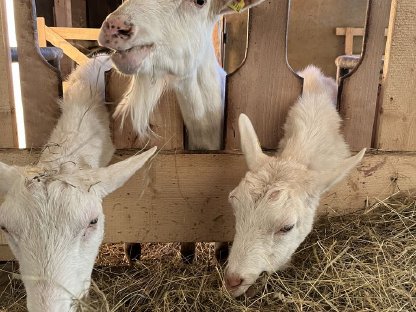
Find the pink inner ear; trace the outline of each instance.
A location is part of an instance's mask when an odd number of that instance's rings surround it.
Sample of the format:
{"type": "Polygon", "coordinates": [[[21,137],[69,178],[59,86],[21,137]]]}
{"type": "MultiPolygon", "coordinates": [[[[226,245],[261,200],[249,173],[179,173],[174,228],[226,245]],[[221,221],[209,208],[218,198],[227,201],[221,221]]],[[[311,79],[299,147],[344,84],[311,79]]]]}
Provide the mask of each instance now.
{"type": "Polygon", "coordinates": [[[269,195],[269,199],[272,200],[273,200],[277,199],[280,194],[280,190],[275,190],[269,195]]]}

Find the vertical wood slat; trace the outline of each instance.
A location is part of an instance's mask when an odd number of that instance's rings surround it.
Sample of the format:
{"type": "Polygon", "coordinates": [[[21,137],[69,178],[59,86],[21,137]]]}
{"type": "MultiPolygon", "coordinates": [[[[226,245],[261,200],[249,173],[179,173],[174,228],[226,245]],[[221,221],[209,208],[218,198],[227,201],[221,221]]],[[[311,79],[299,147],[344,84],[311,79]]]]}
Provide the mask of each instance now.
{"type": "Polygon", "coordinates": [[[2,77],[0,84],[0,96],[1,94],[0,103],[0,147],[7,148],[18,147],[17,136],[16,117],[15,115],[13,89],[12,80],[11,59],[10,49],[8,39],[6,8],[6,0],[0,0],[0,32],[2,35],[0,42],[0,77],[2,77]]]}
{"type": "Polygon", "coordinates": [[[71,0],[54,0],[54,4],[55,22],[56,26],[59,26],[72,27],[72,13],[71,0]]]}
{"type": "Polygon", "coordinates": [[[226,148],[230,150],[238,149],[240,145],[238,129],[238,118],[241,112],[247,114],[250,118],[257,132],[262,147],[269,149],[277,149],[279,141],[283,134],[283,127],[289,107],[293,104],[302,91],[302,80],[294,74],[287,64],[287,42],[286,38],[290,0],[268,1],[250,11],[249,26],[249,41],[246,61],[238,71],[228,77],[227,94],[227,109],[226,148]]]}
{"type": "Polygon", "coordinates": [[[347,55],[351,55],[353,54],[353,50],[354,38],[353,34],[350,28],[347,28],[345,36],[345,54],[347,55]]]}
{"type": "Polygon", "coordinates": [[[42,17],[40,17],[36,19],[37,23],[38,44],[39,47],[47,47],[46,32],[46,28],[45,19],[42,17]]]}
{"type": "Polygon", "coordinates": [[[382,61],[382,56],[385,50],[385,22],[388,18],[390,10],[390,1],[380,0],[369,0],[362,56],[359,65],[349,74],[340,79],[340,111],[344,124],[344,135],[352,150],[356,151],[366,147],[371,147],[376,113],[380,72],[382,61]]]}
{"type": "Polygon", "coordinates": [[[392,6],[386,53],[381,90],[381,108],[379,112],[378,127],[376,137],[376,147],[384,150],[407,151],[416,151],[416,34],[416,6],[414,0],[394,0],[392,6]]]}
{"type": "Polygon", "coordinates": [[[224,44],[225,47],[224,52],[224,68],[226,72],[230,74],[234,72],[244,63],[246,55],[247,50],[248,16],[248,11],[242,13],[232,14],[226,16],[224,21],[225,25],[225,30],[226,40],[224,44]]]}
{"type": "MultiPolygon", "coordinates": [[[[112,120],[113,140],[117,149],[134,148],[141,148],[145,146],[157,146],[166,150],[183,150],[183,130],[184,128],[180,110],[173,91],[168,91],[163,94],[150,119],[151,129],[158,136],[152,136],[148,139],[143,139],[139,138],[134,130],[129,115],[121,128],[121,119],[112,120]]],[[[116,70],[112,70],[106,74],[106,100],[114,105],[110,111],[114,111],[115,107],[120,101],[132,78],[118,73],[116,70]]]]}
{"type": "Polygon", "coordinates": [[[14,0],[15,10],[16,33],[17,39],[20,71],[21,83],[21,87],[27,147],[40,147],[46,143],[59,115],[59,107],[57,104],[57,99],[62,93],[61,81],[59,72],[45,61],[41,55],[37,43],[35,3],[34,0],[14,0]]]}

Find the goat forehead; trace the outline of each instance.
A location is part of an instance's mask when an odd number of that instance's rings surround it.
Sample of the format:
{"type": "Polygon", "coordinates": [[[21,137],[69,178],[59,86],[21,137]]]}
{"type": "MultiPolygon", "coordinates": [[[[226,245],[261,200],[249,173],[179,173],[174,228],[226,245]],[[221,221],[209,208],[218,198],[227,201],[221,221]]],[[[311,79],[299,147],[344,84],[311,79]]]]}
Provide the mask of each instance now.
{"type": "Polygon", "coordinates": [[[87,222],[89,218],[95,218],[99,212],[101,207],[98,198],[90,194],[86,194],[85,191],[77,189],[75,186],[71,186],[64,182],[55,180],[51,181],[39,180],[34,180],[29,182],[25,181],[16,186],[14,190],[7,196],[3,210],[3,215],[10,223],[15,225],[33,222],[37,222],[40,224],[46,224],[50,223],[67,225],[69,228],[72,222],[75,224],[87,222]]]}
{"type": "Polygon", "coordinates": [[[210,15],[209,13],[217,9],[218,6],[216,2],[208,0],[206,4],[202,7],[199,7],[194,0],[153,0],[149,1],[137,0],[131,0],[124,3],[119,9],[114,12],[115,15],[127,15],[135,22],[148,21],[157,21],[171,23],[175,18],[181,22],[189,21],[189,18],[195,18],[195,20],[201,19],[201,17],[205,18],[200,21],[204,21],[210,15]],[[160,18],[164,15],[169,16],[170,20],[164,20],[160,18]]]}

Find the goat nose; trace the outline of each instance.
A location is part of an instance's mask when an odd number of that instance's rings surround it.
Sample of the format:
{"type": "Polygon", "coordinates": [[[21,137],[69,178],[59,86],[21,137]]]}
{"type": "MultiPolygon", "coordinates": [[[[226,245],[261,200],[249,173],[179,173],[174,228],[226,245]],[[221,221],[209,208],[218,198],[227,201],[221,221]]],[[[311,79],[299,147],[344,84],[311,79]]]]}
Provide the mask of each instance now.
{"type": "Polygon", "coordinates": [[[235,288],[239,286],[243,283],[243,279],[238,275],[236,274],[230,274],[225,277],[225,283],[227,288],[230,289],[235,288]]]}
{"type": "Polygon", "coordinates": [[[133,25],[126,20],[125,18],[121,17],[116,17],[112,18],[108,18],[103,24],[102,30],[108,37],[126,39],[130,38],[133,32],[133,25]]]}

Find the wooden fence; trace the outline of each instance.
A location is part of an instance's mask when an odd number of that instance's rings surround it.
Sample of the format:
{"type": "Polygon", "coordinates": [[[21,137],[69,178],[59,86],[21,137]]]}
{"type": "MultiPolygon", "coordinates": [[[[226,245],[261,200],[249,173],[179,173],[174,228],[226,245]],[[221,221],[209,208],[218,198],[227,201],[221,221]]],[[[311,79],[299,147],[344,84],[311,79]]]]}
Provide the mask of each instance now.
{"type": "MultiPolygon", "coordinates": [[[[266,1],[249,13],[248,49],[244,53],[244,62],[227,80],[226,129],[224,151],[205,153],[191,153],[183,150],[184,142],[183,122],[174,95],[167,93],[158,107],[151,121],[153,130],[161,136],[150,143],[165,146],[148,171],[140,172],[122,188],[104,200],[106,218],[106,242],[136,241],[145,242],[202,241],[232,241],[234,218],[227,202],[227,195],[235,187],[246,171],[243,157],[239,152],[238,114],[244,112],[252,119],[263,148],[273,150],[277,148],[287,111],[301,93],[302,81],[290,68],[286,60],[286,38],[290,0],[266,1]]],[[[339,91],[339,107],[344,119],[344,133],[353,150],[358,150],[364,147],[375,148],[366,155],[362,164],[343,182],[324,197],[319,210],[319,214],[342,214],[382,200],[398,191],[411,191],[416,185],[416,42],[415,38],[416,20],[408,16],[416,16],[416,3],[412,0],[392,0],[392,6],[388,0],[369,0],[363,52],[359,66],[341,80],[339,91]],[[390,20],[383,78],[380,86],[379,77],[381,58],[385,48],[385,30],[383,22],[390,13],[390,20]]],[[[0,146],[0,161],[20,165],[34,163],[38,159],[40,146],[45,143],[58,117],[57,97],[61,94],[59,74],[40,57],[36,37],[36,24],[33,13],[33,1],[15,0],[24,113],[28,146],[34,150],[14,150],[13,102],[7,99],[0,104],[1,131],[0,146]]],[[[143,145],[128,125],[123,131],[114,126],[114,140],[118,150],[114,159],[118,161],[134,152],[126,149],[138,148],[143,145]]],[[[124,84],[114,72],[109,78],[107,94],[116,101],[124,84]]],[[[0,68],[9,68],[8,47],[0,45],[0,68]]],[[[0,259],[10,257],[4,246],[5,241],[0,235],[0,259]]],[[[0,90],[9,90],[9,79],[0,81],[0,90]]],[[[225,46],[225,56],[232,45],[229,40],[225,46]]],[[[2,19],[0,27],[4,26],[4,12],[0,10],[2,19]]]]}

